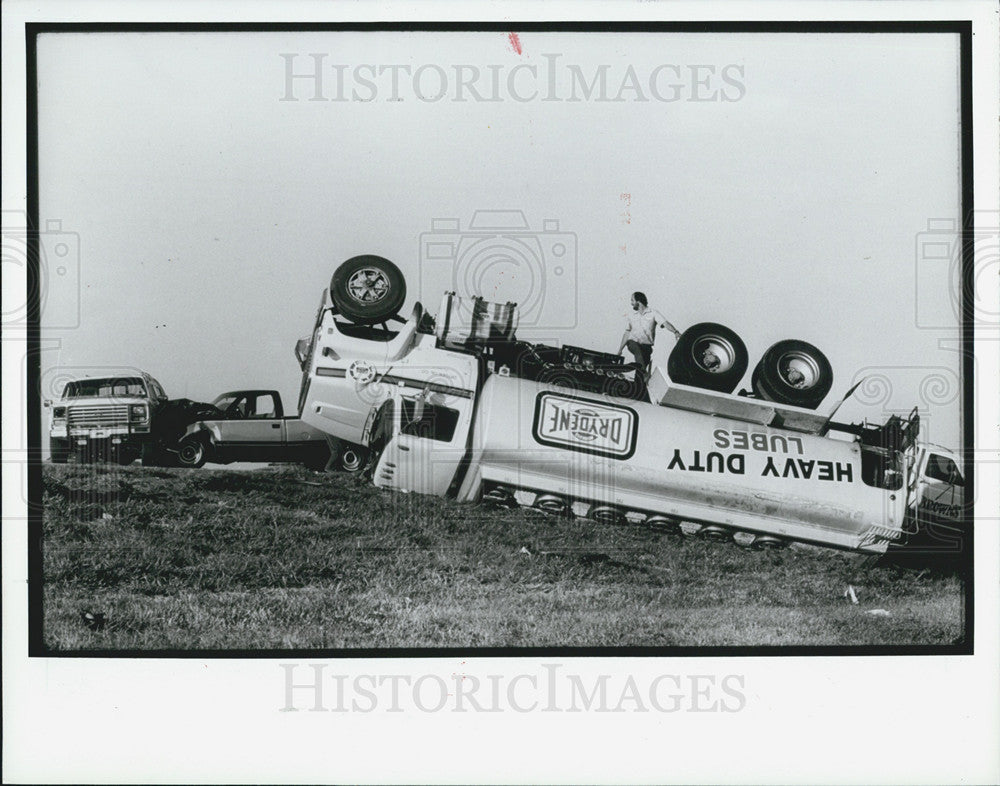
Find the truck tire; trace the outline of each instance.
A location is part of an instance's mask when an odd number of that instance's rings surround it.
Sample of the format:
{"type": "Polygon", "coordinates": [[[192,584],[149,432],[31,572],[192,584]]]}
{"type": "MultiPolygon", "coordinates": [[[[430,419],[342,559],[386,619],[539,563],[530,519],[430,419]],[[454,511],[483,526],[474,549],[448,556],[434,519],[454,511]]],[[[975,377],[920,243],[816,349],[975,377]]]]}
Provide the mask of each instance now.
{"type": "Polygon", "coordinates": [[[54,439],[50,438],[50,458],[53,463],[63,464],[67,463],[71,450],[68,440],[54,439]]]}
{"type": "Polygon", "coordinates": [[[174,466],[176,462],[172,455],[162,448],[160,444],[152,442],[146,442],[141,446],[140,457],[142,467],[167,467],[174,466]]]}
{"type": "Polygon", "coordinates": [[[132,464],[136,459],[138,457],[136,453],[133,449],[129,448],[129,449],[120,450],[115,453],[114,456],[116,463],[121,466],[126,466],[132,464]]]}
{"type": "Polygon", "coordinates": [[[403,305],[406,295],[405,279],[399,269],[387,259],[374,255],[361,255],[352,258],[341,264],[334,273],[330,285],[331,296],[338,311],[355,324],[369,325],[383,322],[396,314],[403,305]]]}
{"type": "Polygon", "coordinates": [[[314,449],[311,449],[308,456],[303,462],[306,468],[315,471],[320,472],[325,471],[330,461],[331,455],[329,447],[324,444],[314,449]]]}
{"type": "Polygon", "coordinates": [[[698,323],[685,330],[669,355],[667,370],[671,380],[678,383],[720,392],[731,393],[737,386],[747,370],[749,357],[745,344],[734,331],[718,323],[698,323]]]}
{"type": "Polygon", "coordinates": [[[201,439],[195,436],[191,436],[184,439],[180,442],[178,448],[177,459],[179,466],[187,468],[200,468],[206,463],[208,451],[206,443],[201,439]]]}
{"type": "Polygon", "coordinates": [[[776,343],[769,348],[755,368],[752,378],[752,390],[759,397],[772,402],[812,409],[816,409],[829,392],[833,383],[833,373],[830,363],[823,353],[814,346],[806,342],[797,340],[784,340],[776,343]]]}
{"type": "Polygon", "coordinates": [[[337,465],[341,471],[353,474],[361,472],[365,469],[368,463],[369,451],[362,446],[348,443],[343,445],[337,460],[337,465]]]}

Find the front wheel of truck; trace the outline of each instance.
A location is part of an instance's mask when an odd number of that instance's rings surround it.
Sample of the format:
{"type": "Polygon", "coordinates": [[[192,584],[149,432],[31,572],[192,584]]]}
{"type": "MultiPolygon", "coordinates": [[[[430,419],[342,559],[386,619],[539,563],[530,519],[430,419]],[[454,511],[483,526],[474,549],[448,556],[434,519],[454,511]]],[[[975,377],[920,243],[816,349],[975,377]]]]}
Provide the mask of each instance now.
{"type": "Polygon", "coordinates": [[[363,471],[368,463],[369,451],[360,445],[345,444],[338,458],[338,465],[341,470],[345,472],[354,474],[363,471]]]}
{"type": "Polygon", "coordinates": [[[52,463],[64,464],[67,463],[71,450],[68,440],[54,439],[50,437],[50,456],[52,463]]]}
{"type": "Polygon", "coordinates": [[[114,456],[116,463],[121,466],[126,466],[132,464],[138,456],[132,449],[123,449],[116,452],[114,456]]]}
{"type": "Polygon", "coordinates": [[[158,444],[150,442],[142,444],[140,452],[141,465],[144,467],[169,467],[173,463],[171,455],[158,444]]]}
{"type": "Polygon", "coordinates": [[[205,443],[202,439],[193,436],[182,440],[179,446],[177,455],[179,466],[187,468],[200,468],[207,462],[207,448],[205,443]]]}

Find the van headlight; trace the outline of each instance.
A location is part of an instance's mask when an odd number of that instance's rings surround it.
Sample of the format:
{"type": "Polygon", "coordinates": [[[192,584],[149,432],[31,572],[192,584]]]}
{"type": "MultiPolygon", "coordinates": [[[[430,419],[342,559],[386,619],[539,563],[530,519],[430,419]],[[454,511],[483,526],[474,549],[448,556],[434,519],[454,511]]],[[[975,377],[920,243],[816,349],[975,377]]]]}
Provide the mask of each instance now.
{"type": "Polygon", "coordinates": [[[53,407],[53,419],[66,418],[66,412],[67,408],[65,406],[61,407],[53,407]]]}
{"type": "Polygon", "coordinates": [[[144,404],[132,404],[129,408],[129,414],[130,420],[134,422],[138,421],[140,422],[148,419],[148,407],[144,404]]]}

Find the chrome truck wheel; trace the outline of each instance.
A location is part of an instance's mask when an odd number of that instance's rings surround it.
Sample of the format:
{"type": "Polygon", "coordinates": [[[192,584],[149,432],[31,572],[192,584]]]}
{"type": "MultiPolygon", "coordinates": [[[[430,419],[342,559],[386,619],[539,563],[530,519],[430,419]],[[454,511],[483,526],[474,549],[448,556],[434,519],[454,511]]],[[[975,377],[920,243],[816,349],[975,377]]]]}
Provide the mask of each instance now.
{"type": "Polygon", "coordinates": [[[733,535],[732,531],[725,527],[714,525],[707,525],[698,531],[698,536],[707,540],[718,542],[727,542],[731,540],[733,535]]]}
{"type": "Polygon", "coordinates": [[[347,445],[342,450],[338,459],[339,466],[342,471],[350,473],[355,473],[359,472],[365,468],[368,457],[368,452],[364,447],[353,445],[347,445]]]}
{"type": "Polygon", "coordinates": [[[752,378],[752,387],[757,396],[769,401],[812,409],[817,408],[829,392],[833,382],[832,368],[828,360],[820,350],[807,342],[795,340],[785,340],[772,345],[755,368],[752,378]]]}
{"type": "Polygon", "coordinates": [[[679,521],[670,517],[657,514],[652,514],[643,521],[643,525],[654,531],[667,534],[680,534],[680,525],[679,521]]]}
{"type": "Polygon", "coordinates": [[[749,361],[749,357],[745,344],[734,331],[718,323],[699,323],[687,329],[676,343],[668,359],[668,376],[675,382],[705,389],[729,393],[733,391],[745,374],[749,361]]]}
{"type": "Polygon", "coordinates": [[[786,539],[770,535],[758,535],[751,544],[751,548],[755,550],[761,551],[780,550],[785,548],[791,543],[786,539]]]}
{"type": "Polygon", "coordinates": [[[592,504],[586,517],[603,524],[621,525],[627,522],[625,511],[612,505],[600,504],[592,504]]]}
{"type": "Polygon", "coordinates": [[[198,468],[204,465],[207,459],[207,450],[205,444],[202,440],[195,437],[189,437],[181,442],[179,446],[177,456],[180,466],[188,468],[198,468]]]}
{"type": "Polygon", "coordinates": [[[518,506],[513,489],[502,485],[498,485],[486,491],[483,495],[482,502],[500,507],[511,508],[518,506]]]}
{"type": "Polygon", "coordinates": [[[559,495],[553,494],[539,494],[534,501],[533,506],[538,509],[556,515],[565,515],[571,511],[571,506],[569,500],[559,495]]]}
{"type": "Polygon", "coordinates": [[[338,311],[355,324],[369,325],[383,322],[396,314],[403,305],[406,295],[406,285],[402,272],[390,261],[377,255],[360,255],[352,258],[341,264],[334,273],[330,285],[331,296],[338,311]]]}

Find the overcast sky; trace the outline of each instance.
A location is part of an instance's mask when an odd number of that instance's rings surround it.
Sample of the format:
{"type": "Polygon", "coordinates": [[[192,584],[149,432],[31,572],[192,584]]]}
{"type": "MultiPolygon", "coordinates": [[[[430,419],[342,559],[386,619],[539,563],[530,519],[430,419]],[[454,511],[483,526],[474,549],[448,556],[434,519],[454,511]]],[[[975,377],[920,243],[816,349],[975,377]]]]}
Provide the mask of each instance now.
{"type": "MultiPolygon", "coordinates": [[[[497,299],[535,303],[518,336],[616,350],[633,290],[640,289],[680,330],[700,320],[726,323],[744,338],[754,363],[772,342],[791,337],[813,342],[829,356],[836,379],[825,409],[863,375],[886,378],[844,406],[838,419],[859,419],[920,406],[929,439],[959,446],[958,333],[947,263],[927,259],[948,232],[927,233],[928,220],[957,221],[960,213],[958,36],[941,34],[746,34],[346,33],[44,34],[38,45],[41,222],[57,220],[79,257],[57,265],[52,233],[43,305],[43,397],[67,377],[137,366],[159,378],[170,396],[209,400],[229,388],[274,387],[294,407],[300,375],[293,353],[295,341],[310,332],[321,293],[338,263],[359,253],[378,253],[396,262],[409,280],[406,312],[418,298],[433,312],[453,267],[429,251],[452,246],[461,281],[478,281],[497,299]],[[476,210],[521,210],[530,228],[501,233],[491,244],[512,261],[469,250],[482,233],[470,225],[476,210]],[[309,76],[319,64],[322,85],[309,76]]],[[[662,333],[653,360],[664,365],[674,338],[662,333]]]]}

